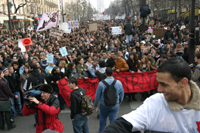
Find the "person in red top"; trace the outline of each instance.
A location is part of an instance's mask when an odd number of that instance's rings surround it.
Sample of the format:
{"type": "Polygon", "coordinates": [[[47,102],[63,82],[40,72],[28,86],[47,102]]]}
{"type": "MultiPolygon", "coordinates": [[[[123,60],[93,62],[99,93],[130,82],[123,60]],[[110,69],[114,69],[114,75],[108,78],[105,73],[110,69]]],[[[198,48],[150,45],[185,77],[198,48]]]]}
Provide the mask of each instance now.
{"type": "Polygon", "coordinates": [[[38,116],[37,115],[38,119],[36,127],[36,133],[42,133],[44,130],[49,129],[62,133],[64,130],[63,124],[59,121],[58,116],[60,109],[59,101],[53,94],[52,96],[53,89],[50,85],[47,84],[41,85],[39,89],[40,89],[41,93],[41,100],[38,100],[34,97],[27,97],[29,98],[31,102],[35,103],[35,109],[30,108],[28,105],[24,104],[23,109],[22,111],[23,115],[28,116],[37,112],[38,116]]]}

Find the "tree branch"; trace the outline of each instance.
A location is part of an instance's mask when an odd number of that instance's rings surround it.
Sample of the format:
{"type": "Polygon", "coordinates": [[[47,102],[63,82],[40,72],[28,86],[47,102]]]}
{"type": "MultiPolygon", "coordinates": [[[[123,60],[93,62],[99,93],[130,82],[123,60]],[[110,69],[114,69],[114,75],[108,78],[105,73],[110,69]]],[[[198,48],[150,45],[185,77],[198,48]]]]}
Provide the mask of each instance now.
{"type": "MultiPolygon", "coordinates": [[[[25,0],[25,3],[23,4],[18,5],[17,9],[16,7],[15,10],[15,14],[16,14],[18,10],[22,7],[23,7],[27,4],[27,0],[25,0]]],[[[13,1],[14,1],[15,0],[13,0],[13,1]]]]}

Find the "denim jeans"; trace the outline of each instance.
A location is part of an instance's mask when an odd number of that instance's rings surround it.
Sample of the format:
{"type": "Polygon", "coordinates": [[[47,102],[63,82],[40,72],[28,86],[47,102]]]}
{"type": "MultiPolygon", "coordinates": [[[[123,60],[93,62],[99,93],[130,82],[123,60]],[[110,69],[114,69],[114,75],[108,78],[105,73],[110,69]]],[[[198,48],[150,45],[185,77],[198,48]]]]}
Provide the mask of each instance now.
{"type": "Polygon", "coordinates": [[[76,116],[75,114],[74,121],[72,122],[74,133],[89,133],[88,123],[88,119],[87,116],[84,116],[80,114],[77,114],[76,116]]]}
{"type": "Polygon", "coordinates": [[[107,116],[109,116],[110,123],[111,123],[115,120],[116,120],[119,108],[119,104],[118,104],[114,106],[106,106],[102,104],[100,104],[100,120],[99,118],[100,122],[99,132],[101,132],[105,129],[107,120],[107,116]]]}
{"type": "Polygon", "coordinates": [[[126,43],[130,43],[131,42],[133,37],[131,36],[133,35],[126,35],[126,43]]]}
{"type": "Polygon", "coordinates": [[[20,92],[16,92],[13,94],[18,96],[17,100],[16,98],[11,98],[11,104],[12,116],[16,116],[17,115],[15,109],[15,102],[16,100],[17,107],[17,111],[20,115],[22,112],[22,108],[20,96],[20,92]]]}

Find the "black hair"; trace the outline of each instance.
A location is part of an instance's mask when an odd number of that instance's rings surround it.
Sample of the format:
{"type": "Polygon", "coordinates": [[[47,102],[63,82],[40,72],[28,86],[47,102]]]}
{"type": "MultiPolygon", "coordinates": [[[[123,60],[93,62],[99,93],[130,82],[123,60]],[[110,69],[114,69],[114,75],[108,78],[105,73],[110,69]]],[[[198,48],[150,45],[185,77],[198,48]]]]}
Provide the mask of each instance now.
{"type": "Polygon", "coordinates": [[[185,77],[190,81],[191,79],[191,71],[189,65],[182,59],[176,57],[172,57],[162,63],[159,67],[158,66],[157,72],[165,73],[169,73],[171,76],[175,81],[175,82],[179,83],[178,82],[185,77]]]}
{"type": "Polygon", "coordinates": [[[76,77],[72,76],[68,79],[68,83],[73,83],[71,84],[75,83],[76,86],[78,83],[78,79],[77,81],[76,77]]]}
{"type": "Polygon", "coordinates": [[[31,63],[30,66],[31,69],[37,69],[37,65],[35,63],[31,63]]]}
{"type": "Polygon", "coordinates": [[[100,60],[99,63],[100,68],[107,66],[106,65],[105,61],[104,60],[100,60]]]}
{"type": "Polygon", "coordinates": [[[68,64],[68,68],[71,72],[73,69],[72,68],[75,64],[76,63],[72,62],[68,64]]]}
{"type": "Polygon", "coordinates": [[[112,76],[113,75],[113,71],[111,67],[107,67],[106,70],[106,75],[108,76],[112,76]]]}
{"type": "Polygon", "coordinates": [[[13,65],[15,64],[18,65],[20,64],[16,61],[12,63],[14,64],[13,65]]]}

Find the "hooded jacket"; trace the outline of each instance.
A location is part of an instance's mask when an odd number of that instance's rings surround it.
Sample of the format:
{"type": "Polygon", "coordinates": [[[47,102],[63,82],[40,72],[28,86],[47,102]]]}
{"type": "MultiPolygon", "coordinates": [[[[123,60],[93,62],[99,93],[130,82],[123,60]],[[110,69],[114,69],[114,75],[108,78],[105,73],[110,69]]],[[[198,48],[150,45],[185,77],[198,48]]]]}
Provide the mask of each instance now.
{"type": "Polygon", "coordinates": [[[20,90],[20,79],[17,74],[13,73],[13,74],[6,76],[5,77],[7,80],[9,84],[10,90],[11,88],[12,93],[19,92],[20,90]]]}
{"type": "Polygon", "coordinates": [[[39,101],[41,102],[37,105],[35,105],[36,109],[32,109],[28,108],[24,103],[23,109],[22,111],[23,115],[28,116],[37,112],[37,118],[36,133],[41,133],[45,130],[48,129],[52,129],[50,130],[56,131],[60,133],[62,133],[64,129],[63,125],[59,119],[58,120],[58,115],[60,111],[60,109],[59,100],[53,95],[51,95],[47,102],[39,101]]]}
{"type": "Polygon", "coordinates": [[[40,72],[36,69],[33,70],[29,72],[32,74],[28,77],[27,82],[26,90],[29,90],[33,87],[31,86],[35,86],[38,85],[42,83],[43,84],[46,82],[45,77],[45,75],[41,73],[38,73],[40,72]]]}

